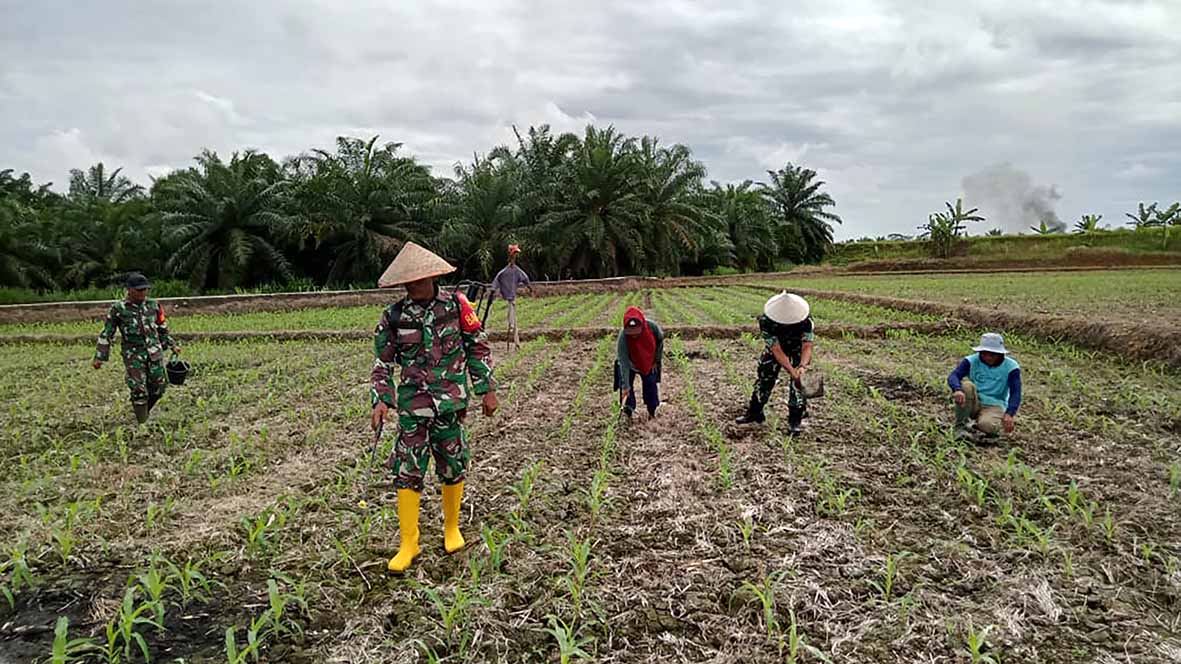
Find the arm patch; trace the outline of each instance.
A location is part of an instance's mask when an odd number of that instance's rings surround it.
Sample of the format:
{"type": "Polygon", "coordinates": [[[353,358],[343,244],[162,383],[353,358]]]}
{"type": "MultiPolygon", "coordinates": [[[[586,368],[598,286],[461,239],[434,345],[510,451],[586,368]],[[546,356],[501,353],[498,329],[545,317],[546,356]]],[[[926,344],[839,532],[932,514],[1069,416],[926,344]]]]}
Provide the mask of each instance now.
{"type": "Polygon", "coordinates": [[[461,328],[464,332],[471,333],[477,332],[481,329],[482,324],[478,316],[465,296],[461,293],[457,293],[456,296],[460,306],[460,320],[461,328]]]}

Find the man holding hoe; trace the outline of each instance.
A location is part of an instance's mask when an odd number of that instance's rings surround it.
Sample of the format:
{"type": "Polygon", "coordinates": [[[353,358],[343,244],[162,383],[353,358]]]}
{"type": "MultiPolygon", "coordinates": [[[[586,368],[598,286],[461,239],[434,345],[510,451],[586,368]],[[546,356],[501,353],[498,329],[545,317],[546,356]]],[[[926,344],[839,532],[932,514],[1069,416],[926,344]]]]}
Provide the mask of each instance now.
{"type": "Polygon", "coordinates": [[[474,393],[481,396],[484,416],[492,416],[498,407],[491,363],[491,352],[481,321],[463,294],[439,290],[435,279],[456,270],[438,255],[408,241],[377,283],[382,288],[404,285],[407,296],[386,308],[375,331],[375,360],[371,374],[372,427],[379,431],[389,410],[396,410],[399,434],[389,464],[395,476],[400,536],[398,554],[388,562],[389,571],[403,573],[419,553],[419,509],[424,477],[432,455],[442,488],[445,553],[455,553],[466,546],[459,525],[465,470],[471,455],[463,425],[468,405],[468,376],[474,393]],[[400,369],[400,381],[394,384],[394,367],[400,369]]]}
{"type": "Polygon", "coordinates": [[[124,299],[113,304],[107,314],[103,329],[99,336],[92,366],[98,370],[110,357],[111,343],[117,329],[122,337],[122,356],[133,409],[138,424],[146,422],[151,411],[164,394],[167,384],[163,355],[165,348],[180,354],[180,347],[170,336],[166,317],[163,308],[156,300],[148,298],[150,283],[143,274],[130,273],[126,281],[127,292],[124,299]]]}

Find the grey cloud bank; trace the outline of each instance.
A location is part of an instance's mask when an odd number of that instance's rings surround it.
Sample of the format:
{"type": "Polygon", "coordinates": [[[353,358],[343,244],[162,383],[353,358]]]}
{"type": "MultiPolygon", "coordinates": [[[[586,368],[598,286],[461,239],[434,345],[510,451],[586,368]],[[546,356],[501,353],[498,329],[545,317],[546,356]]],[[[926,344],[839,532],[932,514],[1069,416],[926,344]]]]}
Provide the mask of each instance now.
{"type": "Polygon", "coordinates": [[[0,164],[64,186],[68,171],[101,160],[141,180],[187,164],[204,146],[223,153],[252,146],[279,157],[330,144],[339,133],[395,140],[446,176],[454,164],[511,139],[511,125],[541,124],[577,132],[590,121],[689,145],[717,180],[759,179],[791,159],[820,171],[846,220],[837,237],[907,233],[957,195],[1003,224],[1012,214],[994,201],[974,200],[969,177],[1004,163],[1029,175],[1031,187],[1057,185],[1056,213],[1068,223],[1091,211],[1116,221],[1137,202],[1181,198],[1181,3],[1084,0],[1053,2],[1002,1],[919,7],[920,3],[862,0],[850,2],[648,2],[642,3],[432,2],[84,3],[64,2],[6,3],[0,28],[0,164]]]}

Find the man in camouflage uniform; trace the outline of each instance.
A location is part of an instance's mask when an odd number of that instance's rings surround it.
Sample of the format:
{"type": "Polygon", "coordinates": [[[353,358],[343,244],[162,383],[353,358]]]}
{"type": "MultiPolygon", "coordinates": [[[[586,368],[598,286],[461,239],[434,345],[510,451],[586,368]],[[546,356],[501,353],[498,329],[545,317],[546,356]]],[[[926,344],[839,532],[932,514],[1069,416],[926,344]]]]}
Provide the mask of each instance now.
{"type": "Polygon", "coordinates": [[[440,291],[434,278],[455,270],[441,258],[414,243],[407,243],[379,281],[379,288],[405,284],[407,296],[386,308],[375,332],[375,360],[371,374],[372,426],[379,429],[390,409],[397,411],[399,434],[389,464],[395,476],[398,501],[400,548],[387,567],[393,572],[404,573],[420,550],[418,518],[425,473],[432,455],[442,488],[445,551],[452,554],[466,546],[458,525],[465,474],[470,452],[463,425],[468,405],[468,377],[475,395],[481,395],[484,415],[491,416],[498,406],[494,388],[489,345],[479,318],[463,294],[440,291]],[[400,369],[400,379],[395,386],[394,367],[400,369]]]}
{"type": "Polygon", "coordinates": [[[801,381],[811,362],[815,336],[808,303],[800,296],[784,292],[769,299],[764,308],[764,314],[758,318],[759,327],[765,342],[765,349],[758,363],[756,384],[746,413],[737,419],[738,424],[761,423],[765,421],[764,408],[778,379],[782,367],[791,375],[789,391],[789,425],[792,436],[801,433],[802,420],[806,411],[806,400],[803,393],[801,381]]]}
{"type": "Polygon", "coordinates": [[[96,370],[109,360],[111,341],[117,329],[123,338],[121,352],[126,372],[126,382],[130,392],[133,409],[138,423],[146,422],[150,411],[163,395],[167,384],[163,356],[165,348],[179,354],[181,348],[170,336],[164,310],[158,302],[147,297],[150,284],[144,275],[132,272],[127,279],[127,294],[124,300],[114,303],[108,311],[103,329],[98,338],[93,365],[96,370]]]}

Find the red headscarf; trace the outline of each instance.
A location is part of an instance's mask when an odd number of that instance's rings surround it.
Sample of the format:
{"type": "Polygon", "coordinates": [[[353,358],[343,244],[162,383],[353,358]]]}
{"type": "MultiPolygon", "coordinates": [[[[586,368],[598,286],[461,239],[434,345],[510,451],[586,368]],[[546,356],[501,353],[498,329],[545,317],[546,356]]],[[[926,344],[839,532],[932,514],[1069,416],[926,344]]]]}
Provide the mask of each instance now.
{"type": "Polygon", "coordinates": [[[625,335],[630,361],[635,370],[642,375],[648,375],[654,367],[656,358],[656,339],[641,310],[635,306],[631,306],[626,311],[624,318],[625,331],[629,320],[638,319],[641,333],[637,335],[625,335]]]}

